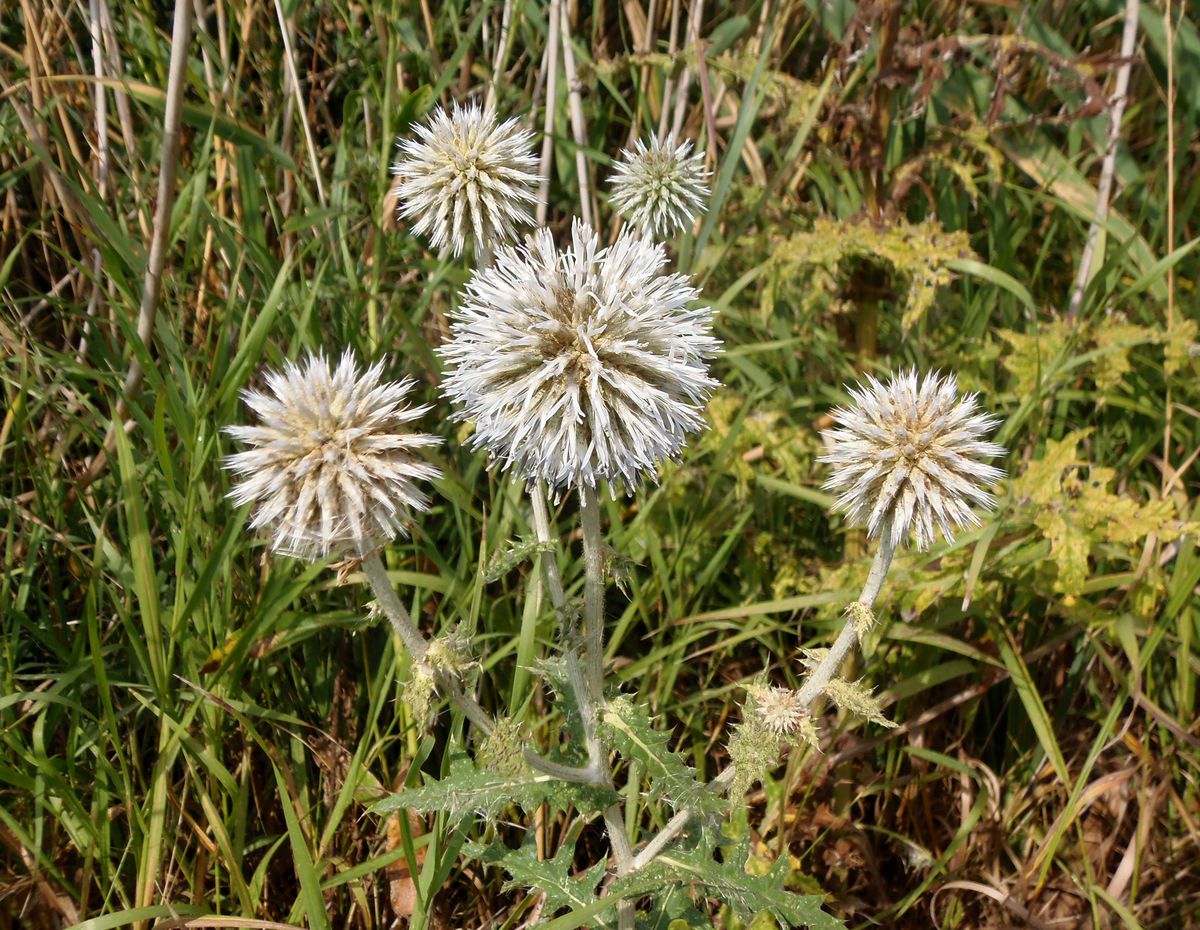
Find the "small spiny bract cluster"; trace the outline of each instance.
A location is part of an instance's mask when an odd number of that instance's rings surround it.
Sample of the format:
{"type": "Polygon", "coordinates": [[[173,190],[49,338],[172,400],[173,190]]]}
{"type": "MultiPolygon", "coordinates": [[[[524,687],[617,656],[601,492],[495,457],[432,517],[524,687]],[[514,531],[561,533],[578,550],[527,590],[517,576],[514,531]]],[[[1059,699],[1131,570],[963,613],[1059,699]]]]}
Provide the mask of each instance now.
{"type": "Polygon", "coordinates": [[[404,532],[404,522],[412,511],[427,510],[430,500],[417,483],[437,477],[440,470],[419,458],[416,451],[439,444],[439,438],[410,431],[409,424],[431,408],[405,405],[414,381],[384,382],[381,363],[361,372],[349,350],[334,367],[320,353],[266,374],[267,390],[244,390],[243,397],[260,422],[257,426],[227,426],[226,432],[249,447],[227,458],[226,467],[240,479],[229,494],[236,504],[254,504],[251,527],[270,531],[274,551],[313,561],[331,556],[363,558],[404,532]]]}
{"type": "Polygon", "coordinates": [[[516,239],[518,225],[531,223],[530,207],[537,201],[537,158],[531,153],[532,134],[513,119],[498,123],[492,110],[474,104],[463,106],[455,104],[449,112],[439,106],[426,122],[415,127],[416,138],[401,141],[401,159],[392,167],[396,178],[391,192],[398,198],[400,215],[414,221],[414,232],[428,237],[434,250],[449,245],[455,257],[462,253],[468,240],[487,250],[516,239]]]}
{"type": "Polygon", "coordinates": [[[819,460],[833,466],[824,488],[838,494],[834,509],[847,513],[852,523],[866,526],[870,537],[886,535],[891,545],[898,545],[914,532],[919,550],[926,550],[934,543],[936,526],[949,541],[961,527],[981,525],[972,508],[994,509],[995,500],[989,490],[1005,473],[981,460],[1005,455],[1004,447],[982,438],[996,426],[999,420],[980,411],[976,395],[959,396],[955,376],[930,373],[922,378],[913,370],[899,374],[885,384],[869,376],[865,385],[848,389],[855,403],[832,412],[836,427],[822,433],[827,448],[819,460]]]}
{"type": "Polygon", "coordinates": [[[794,734],[808,717],[808,710],[800,700],[800,692],[779,686],[761,689],[755,696],[754,709],[764,726],[774,734],[782,736],[794,734]]]}
{"type": "Polygon", "coordinates": [[[528,479],[543,479],[554,487],[594,487],[601,481],[621,480],[631,487],[681,450],[686,436],[705,427],[702,409],[716,385],[705,364],[719,346],[711,334],[712,312],[709,307],[688,308],[698,294],[683,275],[661,273],[667,259],[662,247],[626,234],[605,249],[589,226],[575,222],[570,246],[559,251],[548,229],[536,232],[522,249],[501,249],[493,266],[477,272],[467,286],[461,308],[451,318],[452,339],[439,350],[448,367],[443,393],[459,406],[458,418],[474,420],[473,445],[487,449],[505,467],[513,467],[528,479]]]}
{"type": "Polygon", "coordinates": [[[693,143],[686,141],[676,145],[673,135],[661,141],[653,134],[648,145],[638,139],[633,149],[623,149],[610,180],[612,206],[641,231],[660,238],[668,238],[690,226],[704,208],[709,193],[703,153],[689,155],[693,143]]]}

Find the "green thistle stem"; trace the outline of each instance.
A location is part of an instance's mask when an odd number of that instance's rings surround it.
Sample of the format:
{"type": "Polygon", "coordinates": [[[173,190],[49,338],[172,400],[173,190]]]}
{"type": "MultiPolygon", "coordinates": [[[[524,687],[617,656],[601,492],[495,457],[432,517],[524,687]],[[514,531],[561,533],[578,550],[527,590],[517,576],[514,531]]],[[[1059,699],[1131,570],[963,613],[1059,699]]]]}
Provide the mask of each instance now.
{"type": "MultiPolygon", "coordinates": [[[[577,690],[581,701],[581,712],[587,722],[595,713],[595,707],[603,701],[603,648],[604,590],[602,541],[597,494],[594,488],[583,485],[580,489],[581,518],[585,563],[585,645],[586,679],[577,690]],[[596,705],[589,700],[585,708],[582,701],[589,691],[596,705]]],[[[606,809],[603,814],[619,876],[627,874],[632,870],[634,858],[621,807],[618,802],[606,809]]],[[[613,785],[604,748],[594,734],[594,718],[585,725],[591,765],[602,766],[608,788],[613,785]]],[[[635,923],[634,902],[622,900],[618,905],[618,925],[621,930],[633,930],[635,923]]]]}
{"type": "MultiPolygon", "coordinates": [[[[544,482],[539,480],[528,487],[532,507],[534,529],[539,543],[554,545],[556,541],[551,527],[544,482]]],[[[541,557],[546,584],[552,604],[559,616],[560,623],[566,620],[566,600],[554,550],[547,547],[542,550],[541,557]]]]}

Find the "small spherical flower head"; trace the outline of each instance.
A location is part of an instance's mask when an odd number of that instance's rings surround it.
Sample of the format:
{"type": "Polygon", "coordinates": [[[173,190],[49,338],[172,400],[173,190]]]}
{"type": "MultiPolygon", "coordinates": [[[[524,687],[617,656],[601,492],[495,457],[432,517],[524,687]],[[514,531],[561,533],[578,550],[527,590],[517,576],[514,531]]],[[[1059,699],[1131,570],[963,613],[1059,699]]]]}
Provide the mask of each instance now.
{"type": "Polygon", "coordinates": [[[392,168],[396,179],[391,192],[398,198],[400,215],[413,221],[416,234],[429,237],[434,250],[449,245],[455,257],[461,254],[468,239],[489,250],[516,239],[518,225],[532,222],[529,207],[536,202],[539,182],[536,158],[531,151],[533,136],[513,119],[498,124],[493,111],[474,103],[463,107],[455,103],[449,113],[439,106],[426,122],[415,127],[416,138],[400,142],[401,157],[392,168]]]}
{"type": "Polygon", "coordinates": [[[430,500],[417,483],[437,477],[440,470],[418,458],[415,451],[439,444],[439,438],[410,431],[408,424],[431,408],[405,406],[414,381],[383,382],[381,363],[361,372],[349,350],[334,367],[320,353],[266,374],[267,390],[245,390],[242,397],[261,422],[258,426],[227,426],[226,432],[249,448],[226,458],[225,466],[240,479],[229,495],[237,505],[254,504],[250,527],[270,532],[273,550],[309,561],[332,557],[363,558],[404,532],[404,522],[411,512],[427,510],[430,500]]]}
{"type": "Polygon", "coordinates": [[[514,467],[527,479],[543,479],[555,487],[595,487],[600,481],[622,479],[628,487],[654,472],[661,461],[679,455],[687,435],[704,427],[702,408],[717,385],[706,365],[719,346],[711,334],[712,308],[688,308],[698,294],[683,275],[660,273],[667,259],[663,247],[625,234],[606,250],[588,225],[575,222],[570,246],[559,252],[548,229],[531,236],[523,249],[501,249],[493,266],[477,272],[467,285],[460,309],[451,318],[452,339],[439,350],[449,369],[442,390],[458,407],[457,418],[474,420],[473,446],[485,448],[505,467],[514,467]]]}
{"type": "Polygon", "coordinates": [[[755,698],[755,711],[766,728],[773,733],[779,735],[791,735],[799,730],[803,721],[808,717],[807,708],[799,701],[800,695],[798,691],[780,687],[772,687],[762,690],[755,698]]]}
{"type": "Polygon", "coordinates": [[[639,139],[632,150],[624,149],[611,178],[611,203],[618,212],[642,231],[661,238],[668,238],[690,226],[704,208],[709,193],[703,153],[689,155],[693,143],[685,141],[676,146],[673,134],[662,141],[652,134],[648,145],[639,139]]]}
{"type": "Polygon", "coordinates": [[[934,542],[936,525],[949,542],[960,527],[981,525],[972,508],[995,509],[995,499],[988,490],[1004,475],[1003,471],[980,460],[1004,456],[1005,448],[982,438],[998,424],[998,419],[979,411],[977,395],[959,396],[955,376],[930,373],[921,378],[914,370],[894,376],[886,385],[869,376],[866,384],[849,390],[856,403],[832,412],[836,427],[822,433],[827,449],[818,459],[834,467],[823,487],[839,495],[833,509],[847,513],[852,523],[866,526],[872,538],[884,535],[896,546],[914,533],[919,550],[927,550],[934,542]]]}

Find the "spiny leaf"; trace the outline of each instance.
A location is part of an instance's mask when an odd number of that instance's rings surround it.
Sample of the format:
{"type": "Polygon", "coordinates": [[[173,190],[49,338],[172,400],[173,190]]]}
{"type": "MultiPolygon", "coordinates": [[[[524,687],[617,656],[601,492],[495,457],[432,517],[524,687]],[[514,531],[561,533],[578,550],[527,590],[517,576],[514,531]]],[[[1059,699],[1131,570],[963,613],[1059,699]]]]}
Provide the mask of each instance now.
{"type": "MultiPolygon", "coordinates": [[[[589,906],[597,900],[597,891],[607,869],[607,860],[603,859],[578,876],[574,876],[574,842],[565,843],[559,847],[553,858],[539,861],[536,843],[530,831],[524,844],[517,849],[510,849],[500,841],[487,845],[471,843],[464,848],[465,855],[491,865],[501,866],[508,875],[502,890],[525,889],[532,888],[544,893],[546,913],[550,915],[561,909],[568,908],[572,910],[589,906]]],[[[600,926],[609,926],[612,921],[598,915],[595,921],[600,926]]]]}
{"type": "Polygon", "coordinates": [[[676,809],[689,807],[702,814],[724,813],[728,806],[723,798],[711,791],[697,779],[695,770],[681,754],[670,749],[670,735],[655,728],[647,708],[623,696],[608,702],[601,714],[601,739],[628,759],[638,759],[649,779],[648,797],[652,800],[663,798],[676,809]]]}
{"type": "MultiPolygon", "coordinates": [[[[766,874],[759,875],[746,872],[750,849],[748,839],[734,846],[724,848],[722,861],[717,861],[709,850],[701,846],[691,850],[671,849],[654,860],[643,875],[636,875],[631,878],[664,883],[697,884],[703,886],[708,895],[728,904],[740,918],[749,920],[765,912],[787,927],[808,927],[814,930],[844,930],[844,923],[822,910],[823,897],[819,895],[798,895],[787,890],[784,885],[788,872],[787,857],[779,858],[766,874]]],[[[622,879],[614,883],[611,893],[621,893],[622,879]]]]}
{"type": "Polygon", "coordinates": [[[372,805],[371,812],[384,814],[404,808],[421,812],[445,811],[454,825],[473,813],[490,820],[506,807],[515,804],[530,813],[543,803],[548,803],[556,810],[573,805],[586,812],[601,810],[618,799],[615,792],[595,787],[563,782],[550,775],[529,770],[512,776],[477,769],[464,754],[452,759],[449,775],[439,781],[429,781],[420,788],[402,790],[372,805]]]}
{"type": "Polygon", "coordinates": [[[895,723],[891,721],[883,714],[877,698],[873,696],[870,690],[860,683],[834,678],[822,689],[839,707],[886,727],[896,727],[895,723]]]}
{"type": "Polygon", "coordinates": [[[646,930],[712,930],[713,925],[710,919],[695,908],[686,888],[677,885],[663,894],[654,896],[649,913],[646,918],[646,930]]]}
{"type": "Polygon", "coordinates": [[[487,565],[484,575],[485,581],[489,583],[496,581],[539,552],[544,551],[553,551],[553,543],[541,543],[535,540],[523,540],[493,554],[487,565]]]}

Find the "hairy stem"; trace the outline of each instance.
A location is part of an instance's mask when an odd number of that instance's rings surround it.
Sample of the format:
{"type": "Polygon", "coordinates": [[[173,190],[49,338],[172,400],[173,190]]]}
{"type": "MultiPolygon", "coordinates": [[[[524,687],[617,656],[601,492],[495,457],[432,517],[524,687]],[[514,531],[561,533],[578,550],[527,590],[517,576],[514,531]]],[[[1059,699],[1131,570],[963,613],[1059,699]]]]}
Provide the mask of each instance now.
{"type": "MultiPolygon", "coordinates": [[[[378,554],[374,553],[363,560],[362,567],[378,603],[395,631],[416,662],[422,662],[428,650],[428,642],[413,622],[408,612],[396,594],[387,575],[386,570],[378,554]]],[[[452,676],[442,673],[437,673],[437,684],[449,698],[479,730],[488,735],[493,732],[494,726],[489,715],[475,700],[464,692],[459,682],[452,676]]]]}
{"type": "MultiPolygon", "coordinates": [[[[572,679],[585,729],[590,765],[598,767],[603,773],[605,786],[612,787],[613,783],[604,748],[594,732],[597,709],[603,699],[603,645],[604,589],[602,541],[597,494],[594,488],[582,485],[579,492],[585,563],[585,674],[582,680],[572,679]]],[[[633,869],[633,852],[619,801],[605,810],[603,814],[619,876],[627,874],[633,869]]],[[[633,901],[621,901],[618,905],[618,925],[621,930],[633,930],[636,921],[633,901]]]]}
{"type": "MultiPolygon", "coordinates": [[[[551,526],[544,482],[539,480],[530,484],[528,490],[532,507],[534,529],[538,542],[544,546],[555,545],[557,541],[551,526]]],[[[566,609],[566,600],[557,562],[555,550],[548,548],[542,548],[541,559],[547,587],[552,604],[559,616],[560,622],[565,619],[566,609]]]]}
{"type": "Polygon", "coordinates": [[[596,769],[591,765],[580,767],[572,766],[556,762],[545,758],[530,750],[525,750],[523,755],[527,763],[534,769],[569,782],[606,786],[606,773],[596,769]]]}
{"type": "MultiPolygon", "coordinates": [[[[853,647],[859,641],[854,622],[847,621],[830,650],[811,672],[799,692],[798,702],[806,707],[821,694],[824,688],[840,669],[853,647]]],[[[858,601],[870,608],[875,602],[892,561],[896,549],[886,532],[877,552],[858,601]]]]}
{"type": "Polygon", "coordinates": [[[602,540],[597,496],[594,488],[580,486],[580,506],[585,562],[585,657],[587,680],[597,701],[603,695],[603,610],[604,594],[602,540]]]}

